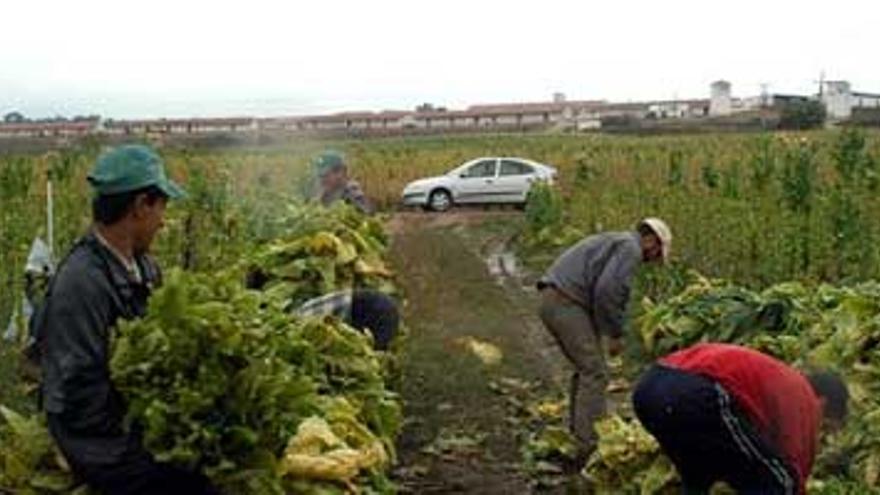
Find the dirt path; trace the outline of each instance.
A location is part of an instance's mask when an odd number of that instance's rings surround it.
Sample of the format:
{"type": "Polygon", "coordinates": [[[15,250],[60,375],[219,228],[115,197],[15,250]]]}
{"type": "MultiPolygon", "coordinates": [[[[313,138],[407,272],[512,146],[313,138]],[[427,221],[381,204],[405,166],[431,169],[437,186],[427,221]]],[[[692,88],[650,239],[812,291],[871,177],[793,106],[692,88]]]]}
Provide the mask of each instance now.
{"type": "Polygon", "coordinates": [[[404,381],[402,387],[407,420],[400,442],[401,467],[396,473],[405,493],[525,494],[533,491],[521,468],[520,437],[510,408],[517,405],[515,395],[498,391],[534,390],[543,394],[560,393],[563,369],[559,353],[535,316],[536,294],[524,290],[515,268],[515,261],[504,249],[504,240],[509,237],[517,214],[508,212],[469,212],[447,215],[402,214],[390,222],[394,238],[393,256],[408,302],[403,312],[411,332],[403,364],[404,381]],[[469,338],[496,346],[504,356],[498,364],[485,364],[464,343],[469,338]]]}

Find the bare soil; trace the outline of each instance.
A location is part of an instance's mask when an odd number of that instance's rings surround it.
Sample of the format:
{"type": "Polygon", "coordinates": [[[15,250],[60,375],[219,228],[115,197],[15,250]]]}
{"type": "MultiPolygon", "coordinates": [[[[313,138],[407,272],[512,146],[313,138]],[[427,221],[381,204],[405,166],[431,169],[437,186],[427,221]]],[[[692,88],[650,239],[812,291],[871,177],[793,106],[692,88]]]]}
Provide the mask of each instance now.
{"type": "Polygon", "coordinates": [[[536,316],[537,294],[529,288],[528,275],[521,273],[507,246],[522,215],[516,212],[466,210],[443,214],[399,213],[390,221],[393,243],[392,254],[407,301],[403,312],[410,332],[402,362],[403,379],[401,388],[407,421],[399,443],[400,465],[395,475],[405,493],[434,494],[521,494],[539,492],[521,466],[521,434],[511,413],[511,397],[498,392],[498,383],[527,388],[542,394],[561,394],[565,365],[558,350],[536,316]],[[500,364],[486,365],[461,342],[467,336],[496,346],[504,354],[500,364]]]}

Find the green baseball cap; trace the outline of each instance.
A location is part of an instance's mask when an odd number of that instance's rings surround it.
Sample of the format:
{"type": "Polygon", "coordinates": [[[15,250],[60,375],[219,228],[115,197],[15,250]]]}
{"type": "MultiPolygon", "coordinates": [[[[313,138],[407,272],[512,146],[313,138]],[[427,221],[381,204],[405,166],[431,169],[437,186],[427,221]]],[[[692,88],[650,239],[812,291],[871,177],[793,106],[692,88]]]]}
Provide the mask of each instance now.
{"type": "Polygon", "coordinates": [[[313,160],[313,164],[318,175],[322,177],[331,171],[345,166],[345,157],[341,152],[334,150],[328,150],[323,152],[313,160]]]}
{"type": "Polygon", "coordinates": [[[155,186],[171,199],[177,199],[185,196],[185,192],[182,188],[167,177],[162,160],[156,152],[148,146],[140,145],[124,145],[105,152],[99,157],[93,169],[88,176],[88,180],[97,195],[102,196],[131,192],[151,186],[155,186]]]}

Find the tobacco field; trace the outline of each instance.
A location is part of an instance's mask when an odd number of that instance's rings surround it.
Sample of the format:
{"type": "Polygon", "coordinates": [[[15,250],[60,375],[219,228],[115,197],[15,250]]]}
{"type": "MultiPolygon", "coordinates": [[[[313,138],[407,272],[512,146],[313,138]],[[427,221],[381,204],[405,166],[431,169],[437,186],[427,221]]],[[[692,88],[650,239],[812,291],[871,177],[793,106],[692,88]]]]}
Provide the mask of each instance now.
{"type": "MultiPolygon", "coordinates": [[[[566,246],[593,232],[631,228],[640,217],[657,216],[669,222],[675,236],[672,263],[642,271],[633,296],[624,362],[614,374],[626,387],[658,356],[699,341],[734,342],[754,347],[796,365],[829,367],[845,375],[853,398],[850,420],[842,431],[825,436],[809,492],[823,495],[880,493],[880,151],[880,133],[838,130],[806,133],[741,134],[647,137],[592,135],[494,135],[344,140],[265,149],[214,150],[161,149],[170,174],[187,188],[188,197],[171,207],[154,251],[166,272],[166,285],[153,296],[147,318],[118,328],[111,366],[114,379],[130,404],[129,419],[144,426],[146,445],[158,458],[203,471],[226,493],[397,493],[393,473],[400,433],[406,419],[397,384],[408,379],[397,364],[413,336],[404,332],[389,352],[374,352],[368,338],[335,320],[302,319],[289,313],[293,305],[338,288],[372,287],[405,300],[388,254],[395,249],[387,225],[407,181],[444,172],[475,156],[522,156],[558,167],[561,181],[553,188],[536,188],[525,210],[513,220],[512,246],[527,271],[539,274],[566,246]],[[369,219],[343,206],[325,210],[303,200],[312,185],[309,157],[326,146],[342,149],[351,161],[351,172],[383,212],[369,219]]],[[[23,269],[33,238],[46,235],[46,180],[52,180],[54,209],[53,251],[56,259],[88,228],[90,208],[85,176],[101,148],[92,143],[70,150],[33,155],[0,155],[0,325],[22,327],[23,269]]],[[[0,344],[0,493],[67,493],[76,487],[50,440],[32,400],[33,385],[19,379],[15,360],[18,341],[0,344]]],[[[598,494],[678,494],[674,470],[624,404],[598,427],[601,446],[583,470],[596,484],[598,494]]],[[[523,407],[522,453],[536,493],[551,489],[540,477],[572,452],[559,397],[548,397],[523,407]]]]}

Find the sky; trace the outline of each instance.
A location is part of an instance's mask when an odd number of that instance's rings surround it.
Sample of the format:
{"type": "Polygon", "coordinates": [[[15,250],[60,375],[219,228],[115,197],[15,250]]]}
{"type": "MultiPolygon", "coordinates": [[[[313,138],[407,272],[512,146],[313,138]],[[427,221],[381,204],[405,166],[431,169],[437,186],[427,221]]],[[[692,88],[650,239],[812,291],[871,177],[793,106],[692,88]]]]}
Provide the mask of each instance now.
{"type": "Polygon", "coordinates": [[[0,115],[15,109],[33,118],[96,113],[109,118],[300,115],[355,110],[410,109],[425,102],[456,109],[479,103],[549,100],[554,92],[563,92],[570,99],[602,99],[612,101],[708,97],[710,83],[720,78],[732,82],[735,96],[754,96],[767,84],[771,93],[815,93],[820,76],[851,81],[855,90],[879,93],[880,1],[701,0],[603,0],[557,1],[431,0],[315,1],[222,0],[204,1],[4,0],[0,16],[0,115]]]}

